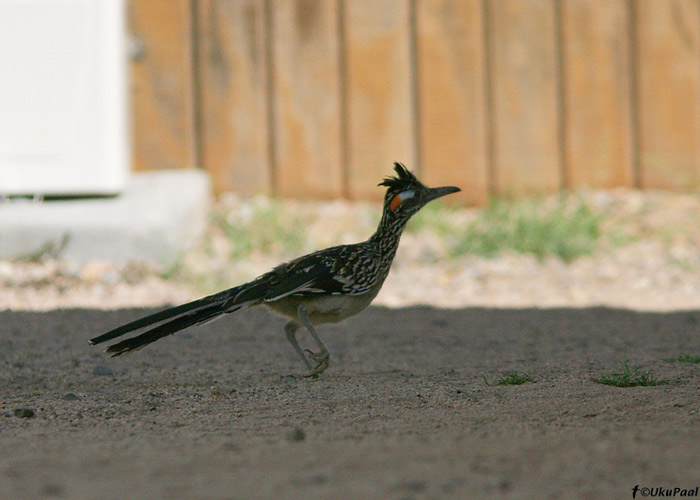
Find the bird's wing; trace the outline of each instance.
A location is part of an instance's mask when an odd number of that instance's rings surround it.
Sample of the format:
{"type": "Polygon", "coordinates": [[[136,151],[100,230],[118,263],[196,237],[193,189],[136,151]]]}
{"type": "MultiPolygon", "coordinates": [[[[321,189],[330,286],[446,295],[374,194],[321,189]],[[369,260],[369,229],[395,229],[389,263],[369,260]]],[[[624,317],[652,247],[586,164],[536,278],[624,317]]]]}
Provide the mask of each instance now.
{"type": "Polygon", "coordinates": [[[310,296],[318,294],[347,294],[351,292],[348,287],[351,283],[349,279],[341,273],[343,262],[346,262],[348,254],[353,251],[352,246],[342,246],[331,248],[304,256],[279,266],[274,269],[266,276],[270,285],[262,302],[275,301],[291,295],[298,296],[310,296]]]}

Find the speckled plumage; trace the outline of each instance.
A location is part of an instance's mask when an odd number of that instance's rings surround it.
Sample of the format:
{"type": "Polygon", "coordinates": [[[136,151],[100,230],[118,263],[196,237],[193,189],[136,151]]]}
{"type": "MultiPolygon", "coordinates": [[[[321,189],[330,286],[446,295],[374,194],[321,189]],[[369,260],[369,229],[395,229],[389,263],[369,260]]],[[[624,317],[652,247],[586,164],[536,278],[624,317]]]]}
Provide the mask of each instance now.
{"type": "Polygon", "coordinates": [[[327,350],[315,332],[314,325],[340,321],[359,312],[368,306],[380,290],[389,272],[403,231],[410,217],[431,200],[458,191],[456,187],[428,188],[400,163],[394,165],[396,176],[384,178],[380,185],[387,187],[381,220],[375,233],[367,240],[359,243],[332,247],[309,254],[280,265],[250,282],[186,304],[162,311],[117,328],[91,340],[94,345],[144,327],[153,327],[139,335],[110,346],[107,351],[115,356],[138,349],[158,339],[190,326],[208,321],[243,308],[262,304],[291,319],[285,329],[288,339],[312,375],[320,374],[328,365],[329,358],[327,350]],[[308,356],[299,347],[295,334],[301,325],[305,326],[319,347],[320,353],[307,352],[308,356]],[[316,362],[316,366],[312,366],[308,358],[316,362]]]}

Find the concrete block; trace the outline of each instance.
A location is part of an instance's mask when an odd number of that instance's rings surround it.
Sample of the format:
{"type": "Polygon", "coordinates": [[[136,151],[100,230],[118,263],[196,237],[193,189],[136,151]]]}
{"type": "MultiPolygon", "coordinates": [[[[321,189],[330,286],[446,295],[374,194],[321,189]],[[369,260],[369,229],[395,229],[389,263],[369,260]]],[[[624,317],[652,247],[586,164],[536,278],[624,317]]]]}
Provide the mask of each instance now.
{"type": "Polygon", "coordinates": [[[112,262],[118,264],[134,261],[163,266],[169,266],[201,237],[206,226],[211,200],[209,180],[202,170],[180,170],[133,173],[124,192],[120,196],[105,198],[51,200],[39,202],[12,199],[0,202],[0,259],[14,259],[34,253],[49,245],[58,250],[58,258],[82,264],[95,260],[112,262]]]}

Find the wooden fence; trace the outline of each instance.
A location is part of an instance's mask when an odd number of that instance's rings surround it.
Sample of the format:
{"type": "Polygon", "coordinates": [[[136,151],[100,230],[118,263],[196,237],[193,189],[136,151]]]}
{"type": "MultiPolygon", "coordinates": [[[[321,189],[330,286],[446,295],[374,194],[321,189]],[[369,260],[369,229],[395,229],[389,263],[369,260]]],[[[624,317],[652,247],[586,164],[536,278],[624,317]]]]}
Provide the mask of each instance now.
{"type": "Polygon", "coordinates": [[[199,166],[211,173],[217,191],[264,192],[283,196],[327,198],[377,198],[382,192],[375,186],[394,160],[403,161],[429,184],[454,184],[463,188],[462,202],[481,204],[491,195],[554,191],[561,188],[626,186],[686,190],[700,187],[700,2],[696,0],[129,0],[129,16],[132,35],[134,162],[137,169],[199,166]]]}

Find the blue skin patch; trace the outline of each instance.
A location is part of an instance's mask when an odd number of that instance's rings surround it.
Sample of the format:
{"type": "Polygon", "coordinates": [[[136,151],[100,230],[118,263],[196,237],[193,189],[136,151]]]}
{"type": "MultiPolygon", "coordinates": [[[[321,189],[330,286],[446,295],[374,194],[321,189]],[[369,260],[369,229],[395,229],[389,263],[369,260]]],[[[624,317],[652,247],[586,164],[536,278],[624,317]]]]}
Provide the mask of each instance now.
{"type": "Polygon", "coordinates": [[[390,205],[390,209],[392,212],[395,211],[402,202],[415,196],[415,190],[407,190],[398,194],[391,200],[390,205]]]}

